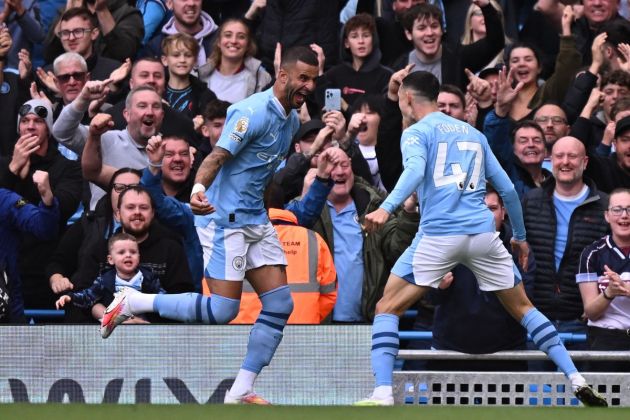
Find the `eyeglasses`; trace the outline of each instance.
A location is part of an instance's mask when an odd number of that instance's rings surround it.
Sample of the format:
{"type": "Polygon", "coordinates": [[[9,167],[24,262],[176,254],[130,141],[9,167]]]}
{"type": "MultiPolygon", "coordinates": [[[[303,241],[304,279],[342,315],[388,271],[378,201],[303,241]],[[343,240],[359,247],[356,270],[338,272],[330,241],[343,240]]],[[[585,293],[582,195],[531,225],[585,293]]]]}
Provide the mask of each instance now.
{"type": "Polygon", "coordinates": [[[566,119],[562,117],[537,117],[539,118],[535,118],[535,121],[540,124],[545,124],[551,121],[553,125],[558,125],[568,123],[566,119]]]}
{"type": "Polygon", "coordinates": [[[94,30],[93,29],[81,28],[76,28],[78,29],[70,30],[62,30],[57,33],[57,35],[60,39],[65,40],[71,39],[70,38],[70,36],[73,35],[75,39],[80,39],[84,37],[86,33],[90,33],[94,30]]]}
{"type": "Polygon", "coordinates": [[[617,206],[609,208],[608,207],[608,212],[614,216],[619,217],[625,212],[627,216],[630,216],[630,207],[626,207],[617,206]]]}
{"type": "Polygon", "coordinates": [[[117,193],[121,193],[126,190],[130,188],[133,188],[139,186],[139,184],[138,183],[132,184],[126,184],[118,183],[114,183],[113,186],[113,190],[117,193]]]}
{"type": "Polygon", "coordinates": [[[48,114],[48,110],[46,107],[42,106],[36,106],[34,107],[30,104],[25,104],[20,107],[20,108],[18,112],[19,116],[23,117],[30,113],[33,113],[39,117],[44,119],[47,118],[48,114]]]}
{"type": "Polygon", "coordinates": [[[482,16],[483,14],[481,9],[478,9],[474,10],[471,14],[471,16],[482,16]]]}
{"type": "Polygon", "coordinates": [[[64,84],[69,82],[70,78],[72,78],[76,81],[83,82],[85,79],[87,73],[85,72],[76,72],[72,73],[59,75],[56,75],[56,77],[60,83],[64,83],[64,84]]]}

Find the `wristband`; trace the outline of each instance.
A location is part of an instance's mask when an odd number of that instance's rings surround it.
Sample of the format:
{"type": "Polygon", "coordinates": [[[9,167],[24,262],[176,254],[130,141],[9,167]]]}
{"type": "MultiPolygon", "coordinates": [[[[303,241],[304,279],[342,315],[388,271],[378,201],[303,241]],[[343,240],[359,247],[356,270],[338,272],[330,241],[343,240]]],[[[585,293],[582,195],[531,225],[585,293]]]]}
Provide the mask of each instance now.
{"type": "Polygon", "coordinates": [[[609,297],[606,293],[606,289],[603,289],[602,292],[603,297],[607,300],[611,301],[613,300],[615,296],[609,297]]]}
{"type": "Polygon", "coordinates": [[[206,191],[206,187],[202,184],[200,183],[196,183],[193,187],[191,191],[191,197],[197,193],[200,192],[204,192],[206,191]]]}
{"type": "Polygon", "coordinates": [[[160,168],[162,167],[162,163],[154,163],[150,161],[148,161],[148,165],[151,167],[156,168],[160,168]]]}

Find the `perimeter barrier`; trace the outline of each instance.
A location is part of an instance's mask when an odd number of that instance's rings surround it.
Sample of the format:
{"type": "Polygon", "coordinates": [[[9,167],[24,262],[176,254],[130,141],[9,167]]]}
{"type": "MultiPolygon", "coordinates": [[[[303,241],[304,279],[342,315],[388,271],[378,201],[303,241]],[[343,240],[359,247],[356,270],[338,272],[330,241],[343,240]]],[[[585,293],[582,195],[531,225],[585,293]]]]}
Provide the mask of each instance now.
{"type": "MultiPolygon", "coordinates": [[[[576,406],[580,403],[573,394],[570,382],[560,372],[473,372],[451,371],[395,371],[394,376],[394,395],[396,404],[446,405],[557,406],[576,406]]],[[[547,360],[547,356],[541,351],[504,351],[491,354],[466,354],[452,351],[436,350],[400,350],[398,359],[409,360],[493,360],[497,361],[514,360],[547,360]]],[[[582,373],[586,380],[602,395],[606,398],[610,406],[630,407],[630,373],[608,372],[596,373],[582,373]]],[[[568,351],[574,361],[608,361],[621,362],[630,367],[630,351],[568,351]]]]}

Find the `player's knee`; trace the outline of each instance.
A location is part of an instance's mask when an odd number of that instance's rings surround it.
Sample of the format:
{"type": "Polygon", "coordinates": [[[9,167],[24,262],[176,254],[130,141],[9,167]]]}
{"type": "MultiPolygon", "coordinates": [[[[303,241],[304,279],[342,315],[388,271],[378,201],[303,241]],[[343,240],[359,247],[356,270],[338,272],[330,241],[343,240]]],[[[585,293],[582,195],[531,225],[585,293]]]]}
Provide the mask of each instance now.
{"type": "Polygon", "coordinates": [[[294,304],[290,291],[290,288],[285,285],[272,290],[265,293],[260,296],[263,308],[263,310],[276,313],[280,313],[289,315],[293,312],[294,304]]]}
{"type": "Polygon", "coordinates": [[[211,307],[212,315],[216,324],[226,324],[233,320],[238,314],[240,306],[240,300],[236,299],[226,298],[222,296],[218,295],[213,295],[211,298],[211,307]]]}
{"type": "Polygon", "coordinates": [[[391,314],[401,316],[404,310],[397,304],[395,300],[389,298],[389,297],[385,295],[376,303],[375,313],[376,315],[381,314],[391,314]]]}

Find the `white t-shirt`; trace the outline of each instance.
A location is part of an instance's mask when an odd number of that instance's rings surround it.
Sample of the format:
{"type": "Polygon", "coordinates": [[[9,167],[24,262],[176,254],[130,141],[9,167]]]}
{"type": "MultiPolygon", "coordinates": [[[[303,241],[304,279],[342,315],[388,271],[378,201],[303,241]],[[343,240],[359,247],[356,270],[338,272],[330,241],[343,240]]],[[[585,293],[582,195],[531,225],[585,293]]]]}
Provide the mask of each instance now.
{"type": "Polygon", "coordinates": [[[213,71],[208,80],[208,87],[216,94],[217,98],[231,103],[235,103],[244,99],[247,97],[247,71],[241,71],[233,75],[223,75],[217,70],[213,71]]]}

